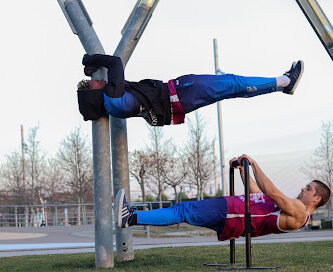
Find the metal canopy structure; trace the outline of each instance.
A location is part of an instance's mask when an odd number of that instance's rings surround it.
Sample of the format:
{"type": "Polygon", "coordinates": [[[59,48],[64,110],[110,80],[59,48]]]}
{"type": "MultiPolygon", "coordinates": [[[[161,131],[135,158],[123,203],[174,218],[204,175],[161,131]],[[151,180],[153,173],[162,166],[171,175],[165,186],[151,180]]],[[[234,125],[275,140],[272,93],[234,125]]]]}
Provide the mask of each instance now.
{"type": "Polygon", "coordinates": [[[333,29],[331,24],[320,6],[316,0],[296,0],[298,4],[301,9],[314,30],[331,58],[333,61],[333,29]]]}

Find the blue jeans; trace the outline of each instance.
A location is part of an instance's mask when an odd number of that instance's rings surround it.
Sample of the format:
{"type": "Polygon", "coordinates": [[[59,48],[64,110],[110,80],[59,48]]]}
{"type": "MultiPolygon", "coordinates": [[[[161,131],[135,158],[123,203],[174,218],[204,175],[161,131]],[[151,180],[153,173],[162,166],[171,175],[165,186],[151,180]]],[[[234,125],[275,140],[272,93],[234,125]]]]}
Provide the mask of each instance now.
{"type": "Polygon", "coordinates": [[[185,222],[192,225],[210,228],[216,231],[222,231],[224,226],[225,221],[227,212],[227,208],[226,199],[222,197],[218,198],[205,200],[195,201],[181,202],[169,208],[158,209],[142,212],[138,211],[134,212],[137,214],[137,225],[149,225],[164,226],[182,223],[185,222]]]}
{"type": "MultiPolygon", "coordinates": [[[[231,74],[219,75],[197,75],[189,74],[191,75],[186,75],[176,78],[174,82],[179,100],[185,113],[188,113],[197,109],[224,99],[240,97],[251,97],[277,91],[275,78],[253,77],[244,77],[231,74]]],[[[280,88],[279,91],[284,89],[280,88]]]]}

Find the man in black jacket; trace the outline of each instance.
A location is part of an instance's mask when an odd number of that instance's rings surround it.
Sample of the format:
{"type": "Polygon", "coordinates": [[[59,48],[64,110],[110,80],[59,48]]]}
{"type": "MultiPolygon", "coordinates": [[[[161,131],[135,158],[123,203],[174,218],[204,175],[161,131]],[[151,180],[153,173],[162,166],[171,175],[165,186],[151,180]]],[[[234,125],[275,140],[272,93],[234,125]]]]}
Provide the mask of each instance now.
{"type": "Polygon", "coordinates": [[[244,77],[231,74],[219,75],[193,75],[193,74],[182,76],[164,83],[158,80],[148,79],[137,82],[124,81],[124,75],[123,66],[120,58],[113,56],[96,54],[91,56],[86,54],[83,58],[82,62],[85,67],[85,74],[89,76],[100,67],[105,67],[108,71],[108,80],[107,84],[104,80],[83,80],[78,85],[78,95],[79,109],[85,120],[96,120],[101,117],[106,117],[110,115],[117,118],[142,117],[152,126],[160,126],[172,124],[180,124],[184,122],[185,114],[207,105],[211,104],[224,99],[240,97],[250,97],[278,91],[292,95],[296,88],[303,73],[304,67],[304,63],[301,61],[294,62],[290,70],[281,76],[269,78],[257,77],[244,77]]]}

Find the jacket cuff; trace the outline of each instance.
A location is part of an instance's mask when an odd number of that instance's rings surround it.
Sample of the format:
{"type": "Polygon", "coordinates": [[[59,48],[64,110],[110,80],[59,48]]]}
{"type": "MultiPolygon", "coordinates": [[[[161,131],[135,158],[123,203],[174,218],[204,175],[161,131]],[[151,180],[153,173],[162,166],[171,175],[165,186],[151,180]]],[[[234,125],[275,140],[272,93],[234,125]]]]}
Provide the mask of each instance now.
{"type": "Polygon", "coordinates": [[[106,112],[104,105],[104,93],[102,89],[94,89],[92,90],[78,90],[77,93],[78,100],[79,110],[83,117],[85,121],[90,120],[96,120],[102,117],[104,117],[108,118],[108,114],[106,112]]]}

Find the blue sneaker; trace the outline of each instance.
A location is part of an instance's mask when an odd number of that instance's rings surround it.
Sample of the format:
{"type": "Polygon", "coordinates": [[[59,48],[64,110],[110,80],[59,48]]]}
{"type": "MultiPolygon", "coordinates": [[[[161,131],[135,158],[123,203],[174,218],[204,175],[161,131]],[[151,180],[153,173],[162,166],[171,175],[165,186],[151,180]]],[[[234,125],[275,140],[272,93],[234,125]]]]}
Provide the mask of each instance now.
{"type": "Polygon", "coordinates": [[[304,71],[304,62],[300,60],[298,61],[293,63],[292,68],[283,75],[285,75],[290,78],[290,84],[286,87],[285,87],[283,91],[284,93],[292,95],[297,87],[300,80],[304,71]]]}
{"type": "Polygon", "coordinates": [[[132,216],[134,212],[133,209],[129,208],[125,195],[125,191],[122,189],[120,189],[117,194],[115,201],[115,206],[116,204],[115,211],[116,223],[119,229],[120,228],[125,228],[129,227],[129,220],[131,216],[132,216]]]}

